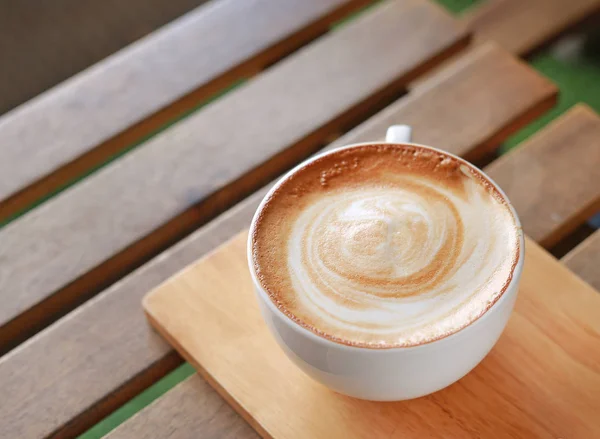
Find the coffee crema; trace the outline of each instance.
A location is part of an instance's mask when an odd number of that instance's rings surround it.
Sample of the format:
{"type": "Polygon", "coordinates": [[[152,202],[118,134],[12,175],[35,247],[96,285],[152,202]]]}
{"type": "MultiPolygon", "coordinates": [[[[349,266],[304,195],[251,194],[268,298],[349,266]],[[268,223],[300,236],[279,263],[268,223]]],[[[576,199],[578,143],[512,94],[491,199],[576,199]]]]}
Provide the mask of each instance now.
{"type": "Polygon", "coordinates": [[[485,313],[501,296],[511,279],[519,258],[520,232],[518,222],[501,194],[480,171],[463,161],[434,150],[413,145],[368,144],[334,151],[309,162],[286,177],[266,199],[255,220],[251,238],[252,265],[259,283],[279,309],[298,324],[323,337],[343,344],[372,348],[385,348],[415,346],[445,337],[468,325],[485,313]]]}

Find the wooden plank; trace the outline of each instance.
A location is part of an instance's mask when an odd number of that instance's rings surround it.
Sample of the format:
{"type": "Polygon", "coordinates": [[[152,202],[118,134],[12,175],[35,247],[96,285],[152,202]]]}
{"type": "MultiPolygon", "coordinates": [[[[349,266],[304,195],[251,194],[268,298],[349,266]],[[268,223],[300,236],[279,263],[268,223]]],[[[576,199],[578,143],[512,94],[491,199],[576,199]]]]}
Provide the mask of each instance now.
{"type": "Polygon", "coordinates": [[[567,254],[561,260],[568,268],[579,276],[597,290],[600,291],[600,228],[567,254]]]}
{"type": "MultiPolygon", "coordinates": [[[[140,309],[141,299],[145,293],[231,237],[248,224],[267,188],[261,190],[127,277],[0,360],[0,384],[11,403],[0,423],[0,436],[9,433],[1,430],[7,418],[17,433],[34,424],[36,432],[52,430],[71,419],[70,425],[89,425],[109,407],[117,407],[131,394],[139,392],[146,383],[139,378],[147,375],[160,376],[174,367],[171,348],[149,329],[140,309]],[[53,417],[45,415],[53,409],[53,417]]],[[[329,147],[381,138],[389,124],[402,122],[408,114],[420,114],[421,120],[412,119],[415,128],[415,141],[424,142],[435,135],[437,139],[446,139],[455,151],[467,152],[488,146],[494,141],[500,144],[507,135],[547,105],[557,93],[555,87],[535,72],[491,44],[451,74],[447,72],[439,79],[432,78],[431,86],[420,96],[428,102],[435,98],[435,105],[423,106],[409,94],[336,141],[329,147]],[[491,70],[504,72],[494,80],[494,87],[487,87],[491,70]],[[462,129],[465,120],[469,122],[469,129],[462,129]],[[436,126],[434,135],[426,130],[436,126]],[[448,119],[439,117],[444,113],[448,119]]],[[[198,416],[197,410],[213,410],[198,400],[184,395],[195,394],[195,385],[184,384],[176,391],[183,396],[172,399],[187,420],[198,416]]],[[[156,406],[149,410],[150,418],[140,414],[133,422],[140,423],[130,431],[146,431],[138,437],[153,436],[156,430],[146,421],[152,417],[160,421],[165,405],[156,406]]],[[[202,430],[188,426],[180,430],[200,436],[202,430]]]]}
{"type": "Polygon", "coordinates": [[[475,32],[477,39],[494,41],[510,52],[524,56],[550,42],[561,33],[582,21],[600,10],[600,0],[487,0],[469,10],[461,19],[469,28],[475,32]]]}
{"type": "Polygon", "coordinates": [[[261,317],[249,271],[246,252],[247,230],[226,244],[155,289],[144,298],[144,308],[151,322],[177,349],[264,438],[332,438],[475,437],[516,438],[599,437],[598,408],[600,404],[600,351],[597,347],[600,333],[600,295],[528,238],[525,264],[514,313],[498,343],[480,365],[457,383],[426,397],[394,403],[375,403],[339,395],[309,378],[287,358],[270,333],[261,317]]]}
{"type": "Polygon", "coordinates": [[[114,281],[274,177],[284,169],[320,146],[328,135],[358,121],[403,89],[405,84],[418,74],[466,44],[467,33],[442,9],[423,0],[399,0],[383,4],[338,31],[324,37],[264,73],[244,86],[184,120],[111,165],[0,230],[0,260],[11,261],[0,265],[0,299],[5,303],[0,310],[0,340],[9,341],[48,322],[62,309],[68,308],[114,281]],[[403,57],[389,56],[395,50],[402,50],[403,57]]]}
{"type": "Polygon", "coordinates": [[[545,247],[551,247],[600,209],[600,185],[592,183],[600,181],[600,118],[587,106],[579,104],[517,148],[503,156],[486,168],[486,172],[502,187],[517,210],[524,229],[527,234],[545,247]]]}
{"type": "Polygon", "coordinates": [[[0,26],[2,37],[0,41],[0,60],[4,61],[0,70],[0,114],[26,101],[165,24],[205,2],[205,0],[178,0],[166,2],[161,0],[130,0],[125,2],[118,0],[57,0],[50,2],[26,2],[18,0],[0,1],[0,26]]]}
{"type": "Polygon", "coordinates": [[[330,23],[370,0],[311,0],[299,2],[295,0],[221,0],[210,2],[157,31],[0,118],[0,221],[15,213],[159,128],[239,78],[250,75],[326,31],[330,23]]]}

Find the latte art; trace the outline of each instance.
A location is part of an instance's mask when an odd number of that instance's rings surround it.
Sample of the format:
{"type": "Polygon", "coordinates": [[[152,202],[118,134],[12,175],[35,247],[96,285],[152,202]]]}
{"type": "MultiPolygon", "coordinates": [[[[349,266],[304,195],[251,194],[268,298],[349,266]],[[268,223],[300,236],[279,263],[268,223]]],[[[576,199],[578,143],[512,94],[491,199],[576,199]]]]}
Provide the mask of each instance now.
{"type": "Polygon", "coordinates": [[[481,316],[501,295],[510,279],[517,260],[519,241],[516,221],[500,194],[472,167],[442,154],[412,146],[371,145],[359,147],[332,154],[310,163],[281,184],[264,206],[256,224],[253,237],[253,254],[255,271],[263,287],[277,306],[295,321],[320,335],[342,343],[370,347],[412,346],[434,340],[455,332],[481,316]]]}

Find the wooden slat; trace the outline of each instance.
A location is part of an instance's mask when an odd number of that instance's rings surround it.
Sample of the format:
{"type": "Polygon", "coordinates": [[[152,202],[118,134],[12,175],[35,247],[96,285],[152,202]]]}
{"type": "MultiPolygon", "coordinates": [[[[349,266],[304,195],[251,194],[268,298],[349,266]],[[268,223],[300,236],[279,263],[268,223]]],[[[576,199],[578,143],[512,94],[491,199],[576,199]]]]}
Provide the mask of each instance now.
{"type": "Polygon", "coordinates": [[[520,146],[487,167],[486,171],[507,193],[519,215],[525,232],[548,249],[582,223],[600,208],[600,158],[600,118],[587,106],[579,104],[520,146]]]}
{"type": "Polygon", "coordinates": [[[71,0],[35,1],[5,0],[0,2],[0,59],[2,63],[0,70],[0,114],[26,101],[165,24],[205,2],[205,0],[127,0],[71,0]]]}
{"type": "Polygon", "coordinates": [[[247,84],[155,137],[121,159],[0,230],[0,261],[11,261],[0,265],[0,339],[6,342],[48,320],[62,308],[69,308],[85,295],[104,287],[275,176],[283,169],[320,146],[328,135],[356,122],[403,89],[405,84],[421,72],[465,45],[468,34],[440,8],[423,0],[399,0],[382,4],[346,27],[324,37],[265,72],[247,84]],[[403,56],[390,56],[400,50],[403,56]]]}
{"type": "Polygon", "coordinates": [[[528,54],[551,41],[562,32],[600,10],[600,0],[485,0],[471,10],[462,18],[464,23],[473,31],[478,39],[495,41],[510,52],[523,56],[528,54]]]}
{"type": "Polygon", "coordinates": [[[259,439],[258,435],[212,388],[207,382],[201,379],[185,380],[153,404],[151,410],[143,410],[136,415],[134,422],[128,422],[107,436],[113,439],[155,438],[182,439],[194,438],[199,439],[259,439]],[[180,410],[180,406],[189,407],[195,407],[196,410],[180,410]],[[155,415],[160,412],[160,416],[155,415]]]}
{"type": "MultiPolygon", "coordinates": [[[[143,295],[188,264],[225,241],[248,224],[267,187],[258,192],[95,298],[0,360],[0,384],[11,403],[6,412],[6,419],[18,419],[7,423],[0,417],[0,426],[11,424],[14,435],[33,424],[37,433],[54,429],[74,417],[72,424],[89,425],[96,414],[121,403],[131,394],[139,392],[148,382],[145,377],[157,377],[171,369],[176,361],[169,346],[148,329],[139,304],[143,295]],[[53,417],[45,415],[53,409],[53,417]]],[[[492,45],[479,49],[468,62],[433,79],[417,100],[409,94],[336,141],[329,147],[381,138],[390,123],[400,123],[413,114],[411,121],[415,127],[415,140],[419,142],[434,140],[440,147],[446,141],[454,151],[466,153],[483,148],[488,149],[492,142],[499,144],[515,129],[527,121],[552,101],[556,93],[555,87],[535,72],[492,45]],[[495,71],[504,72],[493,80],[489,73],[495,71]],[[494,82],[494,87],[488,87],[489,80],[494,82]],[[421,105],[421,100],[432,105],[421,105]]],[[[184,418],[198,416],[197,410],[213,410],[194,397],[196,385],[183,384],[178,391],[186,395],[171,400],[182,405],[181,413],[184,418]]],[[[149,438],[155,431],[144,416],[139,414],[131,431],[144,431],[149,438]]],[[[164,405],[157,405],[152,417],[164,411],[164,405]]],[[[188,434],[200,436],[201,429],[191,429],[188,434]]]]}
{"type": "MultiPolygon", "coordinates": [[[[565,265],[593,287],[600,292],[600,228],[561,259],[565,265]]],[[[600,139],[597,141],[600,143],[600,139]]]]}
{"type": "Polygon", "coordinates": [[[20,210],[165,124],[240,77],[251,75],[261,68],[324,32],[330,23],[370,0],[244,0],[214,0],[166,26],[0,118],[0,221],[20,210]]]}

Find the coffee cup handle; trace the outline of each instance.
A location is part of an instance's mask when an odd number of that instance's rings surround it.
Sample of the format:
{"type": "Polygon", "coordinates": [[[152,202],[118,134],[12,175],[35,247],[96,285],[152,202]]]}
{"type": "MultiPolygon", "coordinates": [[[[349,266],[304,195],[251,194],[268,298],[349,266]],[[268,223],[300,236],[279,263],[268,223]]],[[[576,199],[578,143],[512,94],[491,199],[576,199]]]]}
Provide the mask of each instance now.
{"type": "Polygon", "coordinates": [[[406,125],[391,125],[387,130],[385,141],[389,143],[407,143],[411,142],[411,136],[412,130],[410,126],[406,125]]]}

